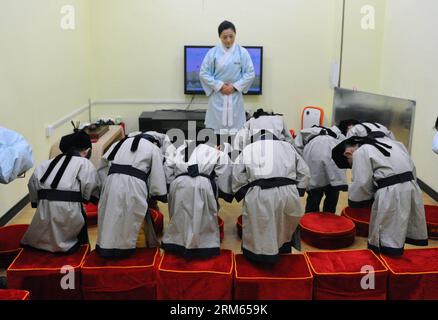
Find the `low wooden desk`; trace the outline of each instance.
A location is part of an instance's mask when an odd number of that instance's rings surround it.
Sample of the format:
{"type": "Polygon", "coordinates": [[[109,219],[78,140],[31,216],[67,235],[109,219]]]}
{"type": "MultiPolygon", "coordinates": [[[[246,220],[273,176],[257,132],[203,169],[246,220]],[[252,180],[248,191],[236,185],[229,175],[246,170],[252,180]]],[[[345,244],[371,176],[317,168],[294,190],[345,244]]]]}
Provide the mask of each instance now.
{"type": "MultiPolygon", "coordinates": [[[[111,125],[106,133],[96,142],[92,144],[92,154],[90,160],[97,169],[101,159],[103,155],[113,143],[120,140],[124,138],[124,132],[122,127],[118,125],[111,125]]],[[[61,153],[59,146],[59,141],[58,141],[52,145],[50,151],[49,156],[49,160],[55,157],[61,153]]]]}

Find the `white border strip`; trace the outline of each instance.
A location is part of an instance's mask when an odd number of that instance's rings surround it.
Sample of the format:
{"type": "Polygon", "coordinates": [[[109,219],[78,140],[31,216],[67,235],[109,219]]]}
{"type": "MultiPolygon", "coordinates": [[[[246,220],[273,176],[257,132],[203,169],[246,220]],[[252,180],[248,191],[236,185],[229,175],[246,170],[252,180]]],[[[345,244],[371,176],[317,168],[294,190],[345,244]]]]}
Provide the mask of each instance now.
{"type": "Polygon", "coordinates": [[[88,109],[90,113],[92,105],[147,105],[151,104],[156,105],[204,105],[208,104],[208,100],[200,101],[198,102],[182,100],[158,100],[136,99],[105,99],[101,100],[90,101],[88,104],[86,104],[62,118],[57,121],[46,127],[46,137],[52,136],[57,128],[69,121],[79,114],[81,114],[88,109]]]}
{"type": "Polygon", "coordinates": [[[187,104],[196,105],[203,105],[208,104],[208,100],[190,103],[190,101],[182,100],[158,100],[136,99],[105,99],[103,100],[96,100],[92,102],[92,105],[99,105],[130,104],[142,104],[146,105],[148,104],[165,105],[169,104],[170,105],[189,105],[187,104]]]}
{"type": "Polygon", "coordinates": [[[89,103],[81,107],[62,118],[57,121],[46,127],[46,137],[49,137],[53,135],[55,131],[55,129],[74,118],[77,115],[82,113],[88,109],[88,111],[91,107],[91,104],[89,103]]]}

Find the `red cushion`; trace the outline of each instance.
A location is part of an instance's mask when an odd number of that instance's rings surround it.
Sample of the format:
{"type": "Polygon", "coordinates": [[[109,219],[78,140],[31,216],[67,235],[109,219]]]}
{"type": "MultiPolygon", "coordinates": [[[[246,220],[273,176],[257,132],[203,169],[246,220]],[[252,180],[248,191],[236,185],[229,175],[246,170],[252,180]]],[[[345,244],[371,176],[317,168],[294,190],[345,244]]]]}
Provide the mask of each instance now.
{"type": "Polygon", "coordinates": [[[0,268],[6,269],[15,258],[20,251],[20,242],[28,228],[29,224],[19,224],[15,225],[11,225],[0,228],[0,268]]]}
{"type": "Polygon", "coordinates": [[[28,291],[22,290],[16,290],[10,289],[8,290],[0,289],[0,300],[30,300],[30,294],[28,291]]]}
{"type": "Polygon", "coordinates": [[[239,237],[242,238],[242,215],[240,215],[237,219],[236,223],[237,231],[239,237]]]}
{"type": "Polygon", "coordinates": [[[97,225],[98,215],[98,206],[90,202],[88,204],[84,204],[83,203],[87,218],[87,225],[88,227],[97,225]]]}
{"type": "Polygon", "coordinates": [[[156,300],[156,272],[160,258],[160,252],[158,248],[138,248],[134,254],[128,258],[120,259],[108,259],[100,257],[94,250],[87,258],[81,268],[82,278],[82,284],[83,296],[85,300],[156,300]]]}
{"type": "Polygon", "coordinates": [[[218,217],[218,222],[220,234],[220,241],[222,242],[224,238],[224,220],[220,217],[218,215],[217,219],[218,217]]]}
{"type": "Polygon", "coordinates": [[[235,256],[235,270],[234,293],[234,299],[239,300],[312,300],[312,295],[313,277],[304,255],[300,254],[295,254],[281,255],[279,261],[273,265],[263,265],[255,264],[247,260],[244,256],[239,254],[235,256]]]}
{"type": "Polygon", "coordinates": [[[371,208],[353,208],[347,207],[342,210],[342,211],[341,215],[346,217],[350,219],[354,222],[356,229],[356,235],[362,237],[368,237],[370,219],[371,215],[371,208]]]}
{"type": "Polygon", "coordinates": [[[158,271],[158,275],[157,296],[159,300],[163,299],[170,300],[231,300],[232,295],[233,267],[233,254],[231,250],[221,250],[220,255],[216,257],[191,259],[180,257],[181,256],[165,253],[162,257],[158,271]]]}
{"type": "MultiPolygon", "coordinates": [[[[370,250],[355,250],[345,251],[332,251],[310,252],[305,253],[310,265],[314,278],[314,299],[319,300],[385,300],[387,289],[387,277],[388,273],[387,269],[381,260],[370,250]],[[374,275],[374,289],[362,289],[361,283],[365,276],[369,277],[374,275]],[[361,273],[362,267],[373,267],[374,273],[361,273]]],[[[366,278],[364,283],[369,283],[366,278]]]]}
{"type": "Polygon", "coordinates": [[[151,215],[152,221],[153,219],[154,228],[156,235],[161,235],[163,232],[164,216],[160,211],[153,209],[150,208],[149,211],[151,215]]]}
{"type": "Polygon", "coordinates": [[[80,269],[89,250],[89,245],[83,245],[75,252],[71,254],[55,254],[38,250],[26,248],[21,251],[7,270],[7,279],[9,288],[30,291],[34,300],[44,300],[42,299],[57,300],[64,299],[71,300],[82,299],[80,269]],[[60,285],[62,280],[66,281],[69,273],[61,273],[61,269],[66,266],[72,266],[74,273],[74,289],[70,289],[64,290],[60,285]]]}
{"type": "Polygon", "coordinates": [[[389,270],[389,284],[388,295],[390,300],[415,300],[419,299],[434,300],[438,300],[438,248],[424,248],[420,249],[406,249],[401,257],[391,257],[381,255],[381,259],[385,262],[389,270]]]}
{"type": "Polygon", "coordinates": [[[353,244],[355,236],[355,224],[348,218],[329,213],[308,213],[303,216],[300,221],[301,231],[301,239],[306,243],[314,247],[324,249],[338,249],[347,247],[353,244]]]}
{"type": "Polygon", "coordinates": [[[425,206],[426,219],[427,225],[429,238],[438,240],[438,206],[426,205],[425,206]]]}

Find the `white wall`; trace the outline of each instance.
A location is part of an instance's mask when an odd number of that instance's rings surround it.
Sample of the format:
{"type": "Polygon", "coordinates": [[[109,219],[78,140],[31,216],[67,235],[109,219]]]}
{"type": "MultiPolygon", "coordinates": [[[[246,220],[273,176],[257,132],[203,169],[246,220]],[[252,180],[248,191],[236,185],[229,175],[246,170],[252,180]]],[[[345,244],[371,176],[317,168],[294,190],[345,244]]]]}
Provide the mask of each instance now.
{"type": "MultiPolygon", "coordinates": [[[[90,93],[90,9],[89,0],[2,0],[0,6],[0,125],[19,132],[24,135],[33,148],[35,162],[38,163],[47,158],[51,143],[72,129],[71,125],[67,124],[57,129],[54,136],[47,140],[45,134],[45,127],[87,103],[90,93]],[[66,4],[72,4],[76,10],[76,30],[63,31],[60,27],[61,7],[66,4]]],[[[0,218],[27,194],[27,182],[34,169],[30,169],[25,179],[18,179],[7,185],[0,185],[0,218]]],[[[85,112],[74,119],[86,122],[89,113],[85,112]]]]}
{"type": "MultiPolygon", "coordinates": [[[[188,102],[190,98],[183,95],[183,45],[209,45],[218,43],[217,27],[225,18],[235,23],[237,30],[237,41],[243,45],[260,45],[264,47],[263,95],[244,97],[248,107],[265,107],[284,113],[291,128],[299,129],[301,109],[307,105],[323,106],[331,115],[332,93],[329,84],[330,62],[339,58],[341,0],[278,0],[274,1],[234,0],[211,1],[199,0],[185,0],[183,6],[181,0],[92,0],[93,64],[93,99],[129,99],[180,100],[188,102]]],[[[137,130],[138,115],[143,111],[152,110],[158,106],[152,104],[141,106],[99,106],[93,108],[93,118],[122,116],[128,123],[128,130],[137,130]]],[[[198,97],[194,101],[206,101],[198,97]]]]}
{"type": "Polygon", "coordinates": [[[376,92],[380,91],[383,37],[386,24],[385,22],[386,0],[346,0],[345,13],[344,39],[341,87],[368,92],[376,92]],[[368,11],[361,12],[362,8],[366,9],[366,5],[374,7],[374,29],[364,29],[362,23],[363,21],[368,28],[367,19],[368,11]]]}
{"type": "Polygon", "coordinates": [[[438,65],[438,39],[437,35],[438,25],[438,0],[386,0],[385,28],[382,55],[381,82],[381,93],[388,95],[412,99],[417,101],[412,149],[412,156],[417,168],[417,176],[438,192],[438,156],[431,151],[432,138],[435,132],[432,128],[438,115],[438,79],[437,75],[438,65]]]}

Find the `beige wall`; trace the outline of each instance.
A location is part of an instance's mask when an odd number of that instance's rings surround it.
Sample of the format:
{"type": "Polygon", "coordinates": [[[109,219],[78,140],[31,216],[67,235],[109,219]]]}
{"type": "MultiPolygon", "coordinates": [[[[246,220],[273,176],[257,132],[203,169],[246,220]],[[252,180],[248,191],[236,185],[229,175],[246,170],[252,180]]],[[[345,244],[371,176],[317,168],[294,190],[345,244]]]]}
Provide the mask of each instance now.
{"type": "MultiPolygon", "coordinates": [[[[179,0],[92,0],[93,16],[92,26],[93,40],[93,70],[94,74],[93,93],[95,99],[141,99],[189,101],[190,97],[183,94],[183,45],[208,45],[218,43],[217,26],[225,18],[236,23],[238,42],[243,45],[260,45],[264,47],[263,95],[244,98],[249,108],[265,107],[284,113],[291,128],[299,129],[301,109],[307,105],[323,106],[331,115],[332,95],[329,79],[330,62],[339,58],[341,0],[278,0],[274,1],[234,0],[213,1],[197,0],[185,0],[183,6],[179,0]]],[[[156,109],[155,104],[140,106],[99,106],[93,108],[93,118],[123,116],[128,123],[128,130],[137,130],[138,115],[143,111],[156,109]]],[[[197,97],[194,102],[205,101],[205,98],[197,97]]],[[[169,105],[168,107],[186,107],[169,105]]]]}
{"type": "Polygon", "coordinates": [[[385,24],[385,4],[386,0],[346,0],[345,13],[344,39],[341,87],[346,88],[369,92],[378,92],[380,89],[380,77],[383,39],[385,24]],[[375,10],[375,30],[370,29],[364,30],[361,23],[365,15],[361,11],[362,8],[368,5],[372,6],[375,10]]]}
{"type": "MultiPolygon", "coordinates": [[[[84,105],[88,99],[139,99],[159,101],[190,101],[183,93],[183,46],[187,44],[218,44],[217,26],[224,18],[236,22],[239,44],[264,46],[263,96],[247,96],[245,100],[248,108],[264,107],[284,113],[291,128],[299,129],[302,106],[317,105],[325,107],[327,120],[331,118],[332,93],[329,80],[331,62],[339,60],[342,0],[277,0],[269,2],[258,0],[224,1],[187,0],[154,0],[53,0],[49,1],[33,0],[2,0],[0,10],[0,125],[21,132],[33,146],[36,164],[46,158],[51,143],[70,130],[70,124],[62,125],[49,140],[45,135],[45,127],[84,105]],[[65,4],[73,4],[76,9],[76,31],[62,31],[59,25],[61,17],[60,8],[65,4]]],[[[413,156],[416,163],[419,177],[438,191],[438,171],[434,169],[438,159],[430,150],[433,122],[438,114],[435,71],[438,65],[438,39],[432,36],[437,27],[438,4],[433,0],[347,0],[346,13],[342,81],[344,87],[414,99],[418,102],[413,145],[413,156]],[[361,8],[365,3],[376,7],[376,30],[365,31],[360,28],[361,8]]],[[[139,113],[157,108],[185,108],[184,104],[157,105],[153,103],[144,105],[93,105],[92,118],[121,116],[128,123],[128,130],[137,130],[139,113]]],[[[27,177],[0,187],[0,217],[20,200],[27,192],[27,177]]],[[[197,97],[192,108],[205,107],[205,97],[197,97]]],[[[87,121],[88,113],[84,112],[74,120],[87,121]]]]}
{"type": "Polygon", "coordinates": [[[431,150],[431,144],[434,132],[432,128],[438,114],[438,108],[436,104],[438,98],[436,70],[438,70],[438,37],[436,37],[438,8],[438,2],[434,0],[347,0],[342,77],[342,87],[353,88],[363,91],[415,100],[417,101],[412,146],[412,156],[417,168],[417,176],[434,189],[438,191],[438,170],[436,170],[438,158],[431,150]],[[376,29],[366,31],[361,29],[360,20],[363,16],[360,11],[361,7],[367,4],[375,6],[376,22],[376,29]]]}
{"type": "Polygon", "coordinates": [[[438,2],[434,0],[386,0],[387,4],[385,20],[385,27],[382,57],[381,82],[381,93],[388,95],[417,100],[412,148],[412,156],[417,168],[417,176],[438,192],[438,156],[431,151],[432,139],[435,132],[432,128],[438,115],[438,80],[437,76],[438,64],[438,39],[437,35],[438,25],[438,2]]]}
{"type": "MultiPolygon", "coordinates": [[[[88,0],[1,0],[0,8],[0,125],[22,133],[32,146],[36,164],[48,157],[50,144],[71,129],[71,125],[67,124],[58,128],[53,136],[49,139],[45,137],[45,127],[86,104],[90,95],[90,74],[89,70],[90,46],[90,6],[88,0]],[[60,27],[61,14],[59,9],[66,4],[73,4],[76,10],[76,30],[63,31],[60,27]]],[[[7,185],[0,185],[0,218],[5,213],[27,194],[27,182],[34,169],[30,169],[25,179],[18,179],[7,185]]],[[[88,113],[85,112],[74,119],[84,121],[88,120],[88,113]]]]}

